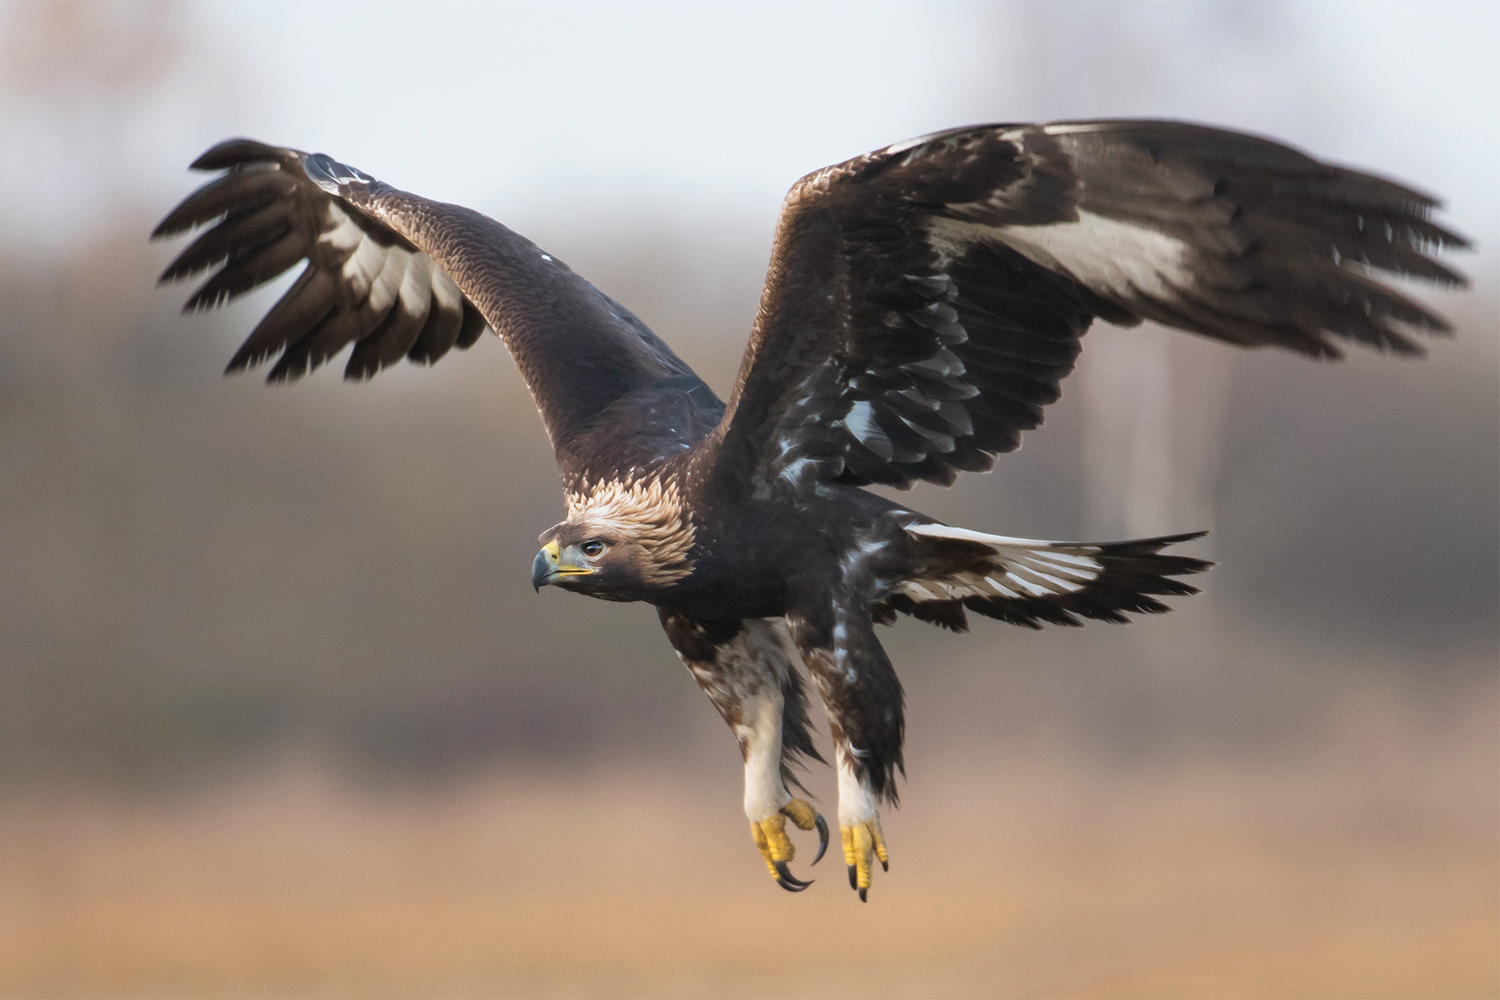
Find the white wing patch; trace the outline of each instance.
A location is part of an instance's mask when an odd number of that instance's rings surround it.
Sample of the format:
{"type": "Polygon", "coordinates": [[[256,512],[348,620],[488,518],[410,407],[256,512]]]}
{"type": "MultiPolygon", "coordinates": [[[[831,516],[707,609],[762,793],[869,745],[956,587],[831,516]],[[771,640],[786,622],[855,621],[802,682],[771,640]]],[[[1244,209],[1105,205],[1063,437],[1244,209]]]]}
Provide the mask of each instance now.
{"type": "Polygon", "coordinates": [[[453,312],[462,311],[463,295],[459,288],[447,272],[433,264],[431,268],[430,277],[432,294],[440,309],[453,312]]]}
{"type": "Polygon", "coordinates": [[[328,206],[328,222],[331,227],[323,230],[319,237],[319,241],[330,245],[339,250],[351,250],[359,245],[366,238],[364,232],[336,202],[330,202],[328,206]]]}
{"type": "Polygon", "coordinates": [[[1024,597],[1046,597],[1078,592],[1102,574],[1105,568],[1095,557],[1099,546],[999,536],[942,524],[908,524],[904,530],[915,536],[969,541],[986,546],[995,553],[986,570],[957,573],[938,579],[921,579],[906,582],[899,591],[916,602],[960,600],[969,597],[1017,599],[1024,597]]]}
{"type": "Polygon", "coordinates": [[[930,223],[930,239],[945,261],[961,257],[966,246],[984,242],[1003,242],[1042,267],[1071,277],[1099,295],[1128,299],[1140,294],[1159,299],[1175,299],[1193,283],[1187,243],[1151,229],[1080,210],[1078,221],[1045,225],[990,226],[979,223],[937,218],[930,223]]]}
{"type": "Polygon", "coordinates": [[[419,319],[425,318],[434,306],[442,313],[463,315],[463,294],[451,277],[428,256],[397,245],[384,246],[369,236],[336,201],[327,205],[327,221],[318,241],[348,254],[339,273],[357,302],[364,302],[373,313],[382,314],[398,301],[404,313],[419,319]]]}
{"type": "Polygon", "coordinates": [[[432,278],[435,266],[427,255],[418,254],[413,256],[404,273],[399,290],[398,295],[402,307],[405,312],[420,319],[428,313],[432,302],[432,278]]]}
{"type": "Polygon", "coordinates": [[[395,302],[409,264],[414,255],[397,251],[392,247],[384,256],[381,269],[372,282],[368,301],[370,309],[378,313],[384,313],[395,302]]]}
{"type": "Polygon", "coordinates": [[[363,299],[369,292],[372,286],[384,269],[387,257],[387,250],[371,239],[364,238],[355,248],[343,265],[342,274],[345,281],[353,288],[356,298],[363,299]]]}

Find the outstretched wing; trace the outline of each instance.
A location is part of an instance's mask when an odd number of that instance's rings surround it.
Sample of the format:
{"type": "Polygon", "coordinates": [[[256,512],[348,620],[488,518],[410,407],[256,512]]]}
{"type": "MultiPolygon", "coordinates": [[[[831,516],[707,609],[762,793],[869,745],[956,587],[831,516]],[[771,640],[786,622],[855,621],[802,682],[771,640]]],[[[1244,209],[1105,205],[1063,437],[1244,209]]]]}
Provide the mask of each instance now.
{"type": "Polygon", "coordinates": [[[280,355],[269,372],[268,381],[294,380],[333,357],[351,342],[356,345],[344,370],[347,378],[366,378],[404,357],[432,363],[453,347],[470,347],[487,327],[484,318],[447,272],[396,230],[323,190],[305,173],[306,154],[246,140],[230,140],[209,150],[192,165],[195,170],[227,170],[188,197],[159,224],[152,238],[172,236],[214,222],[161,275],[162,282],[186,278],[223,264],[185,303],[188,310],[213,308],[277,276],[304,260],[309,263],[292,287],[264,317],[230,361],[228,371],[240,371],[280,355]]]}
{"type": "Polygon", "coordinates": [[[905,142],[806,176],[786,196],[754,332],[720,434],[717,473],[762,492],[781,480],[909,485],[917,479],[950,484],[960,470],[986,470],[1040,421],[1080,351],[1080,337],[1095,316],[1123,325],[1150,319],[1244,346],[1277,345],[1314,356],[1338,357],[1337,337],[1400,353],[1421,352],[1406,333],[1447,331],[1443,319],[1371,278],[1379,270],[1457,286],[1464,278],[1426,255],[1431,248],[1467,244],[1428,220],[1434,199],[1387,180],[1318,162],[1283,145],[1248,135],[1174,122],[1118,121],[969,127],[905,142]]]}
{"type": "Polygon", "coordinates": [[[194,169],[227,171],[188,197],[161,222],[152,237],[172,236],[200,226],[209,226],[161,275],[164,282],[223,265],[186,303],[189,310],[215,307],[307,260],[306,268],[245,341],[228,366],[231,372],[277,357],[268,380],[296,379],[354,345],[344,372],[347,378],[367,378],[404,357],[425,364],[474,343],[487,326],[502,334],[527,381],[561,459],[567,444],[619,397],[693,372],[637,318],[531,242],[479,213],[402,192],[327,157],[236,138],[210,149],[193,164],[194,169]]]}

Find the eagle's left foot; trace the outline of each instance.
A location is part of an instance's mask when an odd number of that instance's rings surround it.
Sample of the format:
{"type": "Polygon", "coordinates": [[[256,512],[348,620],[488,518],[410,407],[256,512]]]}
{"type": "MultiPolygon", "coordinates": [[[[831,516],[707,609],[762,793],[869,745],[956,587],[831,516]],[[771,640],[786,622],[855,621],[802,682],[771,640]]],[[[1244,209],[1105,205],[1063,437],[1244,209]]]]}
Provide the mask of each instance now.
{"type": "Polygon", "coordinates": [[[805,800],[793,799],[767,819],[751,823],[752,836],[772,875],[783,888],[793,892],[801,892],[813,882],[799,880],[789,873],[788,862],[795,858],[795,848],[785,830],[785,823],[789,817],[800,830],[818,830],[820,840],[818,853],[813,860],[814,865],[823,857],[829,842],[829,829],[823,817],[805,800]]]}
{"type": "Polygon", "coordinates": [[[846,827],[841,824],[841,837],[851,889],[856,889],[862,902],[867,901],[867,893],[871,883],[872,859],[878,858],[883,870],[888,871],[889,859],[878,816],[872,816],[868,819],[846,827]]]}

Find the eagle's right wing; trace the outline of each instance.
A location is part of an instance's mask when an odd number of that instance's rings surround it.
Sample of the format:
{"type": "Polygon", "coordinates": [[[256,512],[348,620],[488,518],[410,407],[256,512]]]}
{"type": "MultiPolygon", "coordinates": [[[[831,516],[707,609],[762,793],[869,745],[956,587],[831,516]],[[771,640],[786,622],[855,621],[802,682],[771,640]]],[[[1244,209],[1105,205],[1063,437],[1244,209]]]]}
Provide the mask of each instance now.
{"type": "Polygon", "coordinates": [[[1428,253],[1465,242],[1428,219],[1434,199],[1376,176],[1319,162],[1295,150],[1256,136],[1176,122],[1105,121],[961,128],[904,142],[810,174],[793,187],[784,202],[759,314],[719,436],[716,470],[728,487],[764,491],[778,483],[951,483],[960,470],[986,470],[1042,420],[1042,408],[1057,399],[1093,317],[1129,325],[1148,319],[1244,346],[1276,345],[1314,356],[1337,357],[1339,338],[1405,354],[1421,351],[1408,334],[1446,331],[1443,319],[1377,280],[1384,271],[1455,285],[1464,280],[1428,253]]]}
{"type": "Polygon", "coordinates": [[[193,164],[194,169],[227,171],[188,197],[161,222],[152,237],[172,236],[200,226],[208,227],[162,274],[164,282],[223,265],[187,302],[187,310],[213,308],[307,260],[306,269],[251,333],[228,366],[233,372],[277,357],[267,378],[272,381],[296,379],[353,344],[345,377],[367,378],[404,357],[420,363],[434,362],[452,348],[471,346],[488,326],[502,334],[532,392],[560,459],[569,440],[588,427],[613,400],[666,378],[697,377],[637,318],[535,245],[478,212],[400,191],[325,156],[236,138],[212,147],[193,164]]]}

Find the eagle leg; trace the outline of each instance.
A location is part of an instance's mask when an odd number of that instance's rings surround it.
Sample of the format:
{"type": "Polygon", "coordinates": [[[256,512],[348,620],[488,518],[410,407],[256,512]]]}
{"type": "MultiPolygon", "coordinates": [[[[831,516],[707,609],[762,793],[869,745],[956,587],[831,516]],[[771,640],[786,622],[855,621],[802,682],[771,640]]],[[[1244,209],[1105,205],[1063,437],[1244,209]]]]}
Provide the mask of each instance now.
{"type": "Polygon", "coordinates": [[[889,858],[879,817],[867,782],[858,775],[845,746],[838,747],[840,798],[840,824],[841,840],[851,889],[856,890],[862,902],[866,902],[874,860],[878,859],[883,871],[889,871],[889,858]]]}
{"type": "MultiPolygon", "coordinates": [[[[787,863],[795,858],[796,850],[786,831],[788,818],[798,828],[806,831],[817,830],[819,837],[819,849],[811,864],[815,864],[824,856],[829,842],[829,829],[826,821],[808,801],[789,797],[779,779],[779,773],[772,774],[763,762],[767,748],[755,746],[768,741],[755,738],[764,734],[746,733],[747,726],[739,725],[736,729],[746,747],[746,811],[752,818],[750,823],[752,838],[772,875],[783,888],[796,892],[804,890],[812,882],[799,880],[790,873],[787,863]],[[788,799],[769,816],[758,820],[753,817],[764,810],[763,797],[766,789],[788,799]]],[[[775,714],[779,721],[779,705],[775,714]]]]}
{"type": "Polygon", "coordinates": [[[786,737],[794,753],[813,753],[806,729],[805,712],[782,622],[765,618],[723,622],[697,621],[663,610],[660,617],[670,642],[739,741],[745,769],[744,809],[750,822],[752,838],[772,877],[785,889],[799,893],[812,883],[793,877],[787,864],[795,858],[795,848],[785,829],[788,818],[799,829],[819,832],[819,847],[814,864],[823,857],[829,842],[829,824],[807,800],[793,797],[787,790],[786,737]]]}
{"type": "Polygon", "coordinates": [[[847,597],[835,600],[811,614],[788,615],[789,632],[817,686],[826,709],[836,752],[841,840],[851,886],[866,901],[875,859],[888,871],[889,857],[875,803],[881,799],[896,803],[895,774],[901,770],[904,727],[903,690],[886,655],[875,636],[870,615],[847,597]]]}

